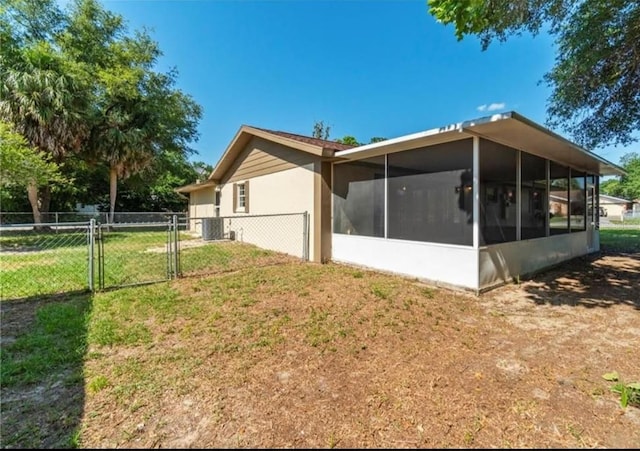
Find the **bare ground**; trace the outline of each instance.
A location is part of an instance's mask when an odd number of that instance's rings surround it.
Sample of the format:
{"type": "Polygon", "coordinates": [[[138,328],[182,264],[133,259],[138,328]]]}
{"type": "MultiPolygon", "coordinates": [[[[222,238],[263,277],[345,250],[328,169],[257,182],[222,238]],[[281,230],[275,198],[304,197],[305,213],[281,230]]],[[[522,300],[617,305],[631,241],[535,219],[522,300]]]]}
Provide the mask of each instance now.
{"type": "MultiPolygon", "coordinates": [[[[85,362],[85,385],[60,384],[60,374],[43,386],[2,390],[3,438],[19,417],[40,426],[24,433],[32,437],[2,447],[60,447],[60,431],[74,426],[80,430],[78,444],[87,448],[640,448],[640,408],[624,407],[602,374],[616,370],[626,381],[640,381],[640,254],[606,254],[577,259],[517,285],[508,285],[478,296],[427,287],[419,282],[340,266],[291,263],[261,269],[266,282],[257,288],[259,302],[247,306],[239,320],[225,303],[215,315],[204,314],[195,322],[182,318],[156,325],[152,345],[94,348],[85,362]],[[261,320],[277,339],[264,346],[248,346],[247,324],[261,320]],[[270,282],[285,274],[295,278],[298,270],[313,275],[314,284],[281,286],[270,282]],[[101,391],[90,390],[89,381],[104,374],[110,385],[101,391]],[[144,373],[134,387],[128,382],[132,369],[144,373]]],[[[218,278],[233,277],[233,273],[178,280],[172,286],[193,303],[211,296],[218,278]]],[[[32,320],[33,307],[2,303],[2,344],[9,342],[18,329],[32,320]]]]}

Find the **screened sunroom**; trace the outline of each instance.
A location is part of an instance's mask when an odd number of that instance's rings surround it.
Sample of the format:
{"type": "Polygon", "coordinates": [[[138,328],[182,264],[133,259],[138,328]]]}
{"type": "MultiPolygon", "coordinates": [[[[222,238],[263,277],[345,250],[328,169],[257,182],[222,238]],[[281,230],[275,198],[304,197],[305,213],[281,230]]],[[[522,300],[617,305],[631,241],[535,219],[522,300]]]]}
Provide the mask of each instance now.
{"type": "Polygon", "coordinates": [[[599,250],[597,203],[599,176],[623,173],[622,169],[514,112],[461,123],[339,152],[333,167],[332,260],[339,261],[415,277],[443,285],[481,291],[567,260],[599,250]]]}

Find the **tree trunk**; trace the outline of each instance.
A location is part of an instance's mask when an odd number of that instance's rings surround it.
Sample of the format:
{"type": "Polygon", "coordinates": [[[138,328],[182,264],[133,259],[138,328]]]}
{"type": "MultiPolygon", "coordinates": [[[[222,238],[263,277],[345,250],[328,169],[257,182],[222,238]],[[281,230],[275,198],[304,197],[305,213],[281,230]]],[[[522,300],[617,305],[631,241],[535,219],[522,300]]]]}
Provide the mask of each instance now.
{"type": "Polygon", "coordinates": [[[109,218],[108,222],[112,224],[114,220],[115,202],[116,204],[118,173],[116,166],[112,166],[109,171],[110,191],[110,203],[109,218]]]}
{"type": "Polygon", "coordinates": [[[34,230],[38,230],[41,226],[42,220],[41,214],[39,206],[38,188],[34,183],[30,183],[27,188],[28,198],[32,208],[34,225],[34,230]]]}
{"type": "Polygon", "coordinates": [[[38,192],[39,196],[39,206],[41,215],[45,222],[53,222],[49,214],[50,210],[51,198],[51,185],[45,185],[47,186],[40,187],[38,192]]]}
{"type": "Polygon", "coordinates": [[[40,209],[40,196],[38,196],[38,187],[35,183],[30,183],[27,187],[27,196],[31,205],[31,210],[33,213],[33,230],[44,230],[49,228],[42,225],[42,212],[40,209]]]}

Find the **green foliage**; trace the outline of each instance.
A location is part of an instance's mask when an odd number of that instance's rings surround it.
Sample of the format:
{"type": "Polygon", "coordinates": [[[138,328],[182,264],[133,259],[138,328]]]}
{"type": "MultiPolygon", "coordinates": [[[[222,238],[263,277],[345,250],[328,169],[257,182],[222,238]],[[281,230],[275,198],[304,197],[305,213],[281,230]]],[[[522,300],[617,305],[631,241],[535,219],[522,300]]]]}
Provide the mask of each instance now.
{"type": "Polygon", "coordinates": [[[543,29],[556,37],[557,58],[554,67],[543,78],[552,89],[548,110],[548,122],[550,126],[562,128],[571,133],[576,141],[589,148],[613,144],[625,145],[638,140],[637,132],[640,128],[640,55],[637,50],[640,39],[640,3],[634,0],[614,0],[607,2],[596,0],[525,0],[509,1],[503,0],[488,2],[481,0],[427,0],[429,11],[441,24],[454,24],[456,37],[460,40],[466,35],[477,35],[484,51],[494,40],[503,41],[526,32],[535,35],[543,29]]]}
{"type": "Polygon", "coordinates": [[[336,140],[336,142],[347,145],[358,146],[362,144],[360,143],[359,143],[355,137],[348,135],[347,135],[342,138],[336,140]]]}
{"type": "Polygon", "coordinates": [[[621,159],[620,164],[625,170],[627,174],[614,179],[603,182],[600,188],[601,192],[610,195],[623,198],[629,200],[633,200],[640,199],[640,153],[632,152],[624,155],[621,159]]]}
{"type": "MultiPolygon", "coordinates": [[[[360,142],[354,137],[349,135],[345,135],[344,137],[336,140],[336,142],[349,145],[358,146],[364,145],[365,143],[360,142]]],[[[374,143],[375,143],[387,140],[387,138],[381,137],[372,137],[370,140],[369,144],[374,143]]]]}
{"type": "Polygon", "coordinates": [[[29,146],[23,136],[15,132],[9,124],[0,121],[0,187],[17,186],[25,189],[31,184],[38,186],[52,182],[64,183],[65,180],[60,173],[58,165],[51,161],[51,156],[29,146]]]}
{"type": "Polygon", "coordinates": [[[324,121],[315,121],[313,128],[312,137],[319,139],[328,140],[330,133],[330,126],[324,124],[324,121]]]}
{"type": "Polygon", "coordinates": [[[25,137],[29,146],[50,155],[55,163],[65,163],[63,172],[75,176],[74,186],[53,190],[47,186],[30,199],[33,207],[36,202],[46,213],[52,197],[65,200],[56,203],[72,209],[76,202],[95,203],[99,196],[110,196],[114,206],[119,181],[144,172],[145,186],[155,186],[157,205],[163,205],[164,199],[173,207],[186,201],[171,192],[175,187],[192,181],[194,172],[189,173],[190,179],[167,173],[177,166],[189,166],[187,159],[194,151],[189,144],[198,139],[197,126],[202,113],[201,108],[189,95],[176,88],[177,71],[160,72],[155,68],[161,49],[145,30],[130,32],[122,16],[106,10],[95,0],[74,0],[64,12],[55,0],[5,0],[0,8],[0,111],[0,119],[11,124],[17,132],[25,137]],[[166,158],[173,158],[175,165],[166,165],[166,158]]]}
{"type": "Polygon", "coordinates": [[[604,374],[603,378],[608,381],[612,382],[616,382],[610,389],[611,391],[620,395],[620,404],[622,408],[626,408],[628,406],[640,407],[640,382],[626,383],[621,380],[619,374],[615,371],[613,372],[604,374]]]}

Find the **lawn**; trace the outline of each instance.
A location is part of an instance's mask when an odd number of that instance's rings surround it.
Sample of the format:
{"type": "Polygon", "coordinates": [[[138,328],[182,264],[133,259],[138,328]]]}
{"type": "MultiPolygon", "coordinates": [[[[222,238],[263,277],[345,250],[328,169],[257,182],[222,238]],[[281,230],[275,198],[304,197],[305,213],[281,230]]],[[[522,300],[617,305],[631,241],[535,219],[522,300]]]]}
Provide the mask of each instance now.
{"type": "MultiPolygon", "coordinates": [[[[61,298],[2,303],[1,379],[2,383],[1,441],[3,448],[232,448],[408,448],[494,447],[631,448],[640,443],[638,406],[621,407],[620,398],[602,376],[616,370],[624,381],[640,381],[640,363],[634,346],[640,338],[637,327],[640,304],[636,291],[640,283],[639,231],[602,230],[602,256],[577,259],[519,285],[510,285],[479,296],[437,288],[414,280],[336,264],[312,264],[235,242],[184,249],[184,263],[192,276],[166,282],[95,293],[80,293],[61,298]],[[210,255],[210,267],[201,263],[210,255]]],[[[151,240],[139,249],[158,244],[151,240]]]]}
{"type": "MultiPolygon", "coordinates": [[[[4,233],[0,238],[0,299],[11,299],[58,294],[79,291],[88,291],[90,275],[88,237],[86,227],[63,232],[45,232],[23,231],[16,233],[4,233]]],[[[167,231],[151,228],[132,230],[118,228],[111,230],[105,229],[100,240],[96,238],[93,275],[95,288],[100,289],[98,279],[100,270],[104,272],[102,279],[104,288],[160,281],[170,278],[170,266],[167,256],[167,231]],[[102,261],[98,255],[103,255],[102,261]]],[[[180,234],[181,246],[181,269],[186,274],[205,269],[225,268],[240,262],[237,255],[232,262],[229,254],[212,244],[190,249],[185,243],[196,240],[193,236],[184,232],[180,234]]],[[[257,252],[261,250],[247,250],[246,253],[257,252]]]]}

